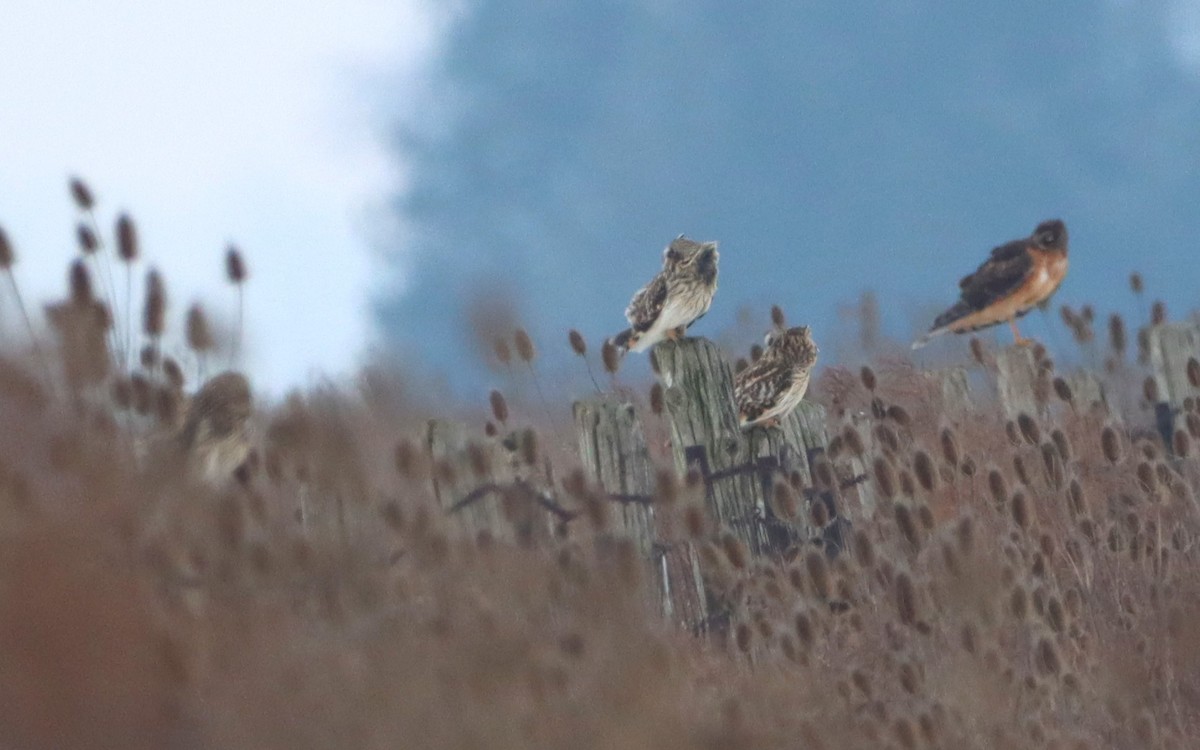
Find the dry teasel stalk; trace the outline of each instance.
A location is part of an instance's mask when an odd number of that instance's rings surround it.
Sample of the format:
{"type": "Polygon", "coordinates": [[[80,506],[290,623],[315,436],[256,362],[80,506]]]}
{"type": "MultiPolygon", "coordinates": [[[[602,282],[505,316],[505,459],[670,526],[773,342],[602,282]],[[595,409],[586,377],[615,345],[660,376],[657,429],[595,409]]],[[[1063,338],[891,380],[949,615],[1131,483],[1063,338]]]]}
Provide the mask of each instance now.
{"type": "Polygon", "coordinates": [[[960,454],[953,430],[948,427],[942,430],[940,434],[940,442],[944,460],[952,467],[958,467],[960,462],[960,454]]]}
{"type": "Polygon", "coordinates": [[[506,425],[509,415],[509,411],[506,399],[500,391],[493,389],[489,395],[489,400],[492,413],[496,421],[506,425]]]}
{"type": "Polygon", "coordinates": [[[15,254],[7,234],[1,226],[0,229],[0,270],[10,271],[15,262],[15,254]]]}
{"type": "Polygon", "coordinates": [[[161,276],[157,270],[151,269],[148,274],[146,284],[147,289],[143,315],[143,333],[152,338],[156,338],[162,335],[165,327],[166,294],[165,287],[161,276]]]}
{"type": "Polygon", "coordinates": [[[873,393],[877,385],[877,379],[873,370],[868,366],[862,366],[860,373],[860,378],[865,388],[873,393]]]}
{"type": "Polygon", "coordinates": [[[1143,396],[1146,402],[1150,404],[1157,404],[1159,401],[1159,392],[1157,382],[1153,376],[1147,376],[1143,382],[1143,396]]]}
{"type": "Polygon", "coordinates": [[[1073,393],[1069,384],[1061,377],[1056,377],[1053,381],[1053,387],[1056,395],[1060,400],[1069,405],[1073,404],[1073,393]]]}
{"type": "Polygon", "coordinates": [[[99,245],[95,234],[89,226],[83,223],[78,223],[76,231],[77,239],[81,252],[85,255],[91,255],[97,250],[99,245]]]}
{"type": "Polygon", "coordinates": [[[116,229],[118,255],[125,263],[131,263],[139,257],[139,246],[137,230],[129,214],[122,214],[117,218],[116,229]]]}
{"type": "Polygon", "coordinates": [[[70,293],[72,304],[82,307],[89,305],[94,299],[91,277],[85,265],[82,260],[76,260],[70,265],[69,281],[70,293]]]}
{"type": "Polygon", "coordinates": [[[532,362],[536,356],[536,352],[532,340],[526,330],[522,328],[518,328],[514,335],[514,343],[518,356],[527,364],[532,362]]]}
{"type": "Polygon", "coordinates": [[[913,470],[919,483],[926,492],[932,492],[937,486],[938,479],[932,459],[925,451],[922,450],[915,453],[913,461],[913,470]]]}
{"type": "Polygon", "coordinates": [[[615,376],[619,369],[621,357],[618,347],[610,340],[606,340],[602,348],[602,359],[606,372],[615,376]]]}
{"type": "Polygon", "coordinates": [[[1156,326],[1164,324],[1167,320],[1167,312],[1165,303],[1160,300],[1156,300],[1152,305],[1151,310],[1151,325],[1156,326]]]}
{"type": "Polygon", "coordinates": [[[94,205],[94,197],[90,189],[83,180],[77,177],[71,177],[69,184],[70,192],[73,200],[80,211],[91,211],[94,205]]]}
{"type": "Polygon", "coordinates": [[[507,341],[503,338],[498,337],[493,344],[493,351],[498,361],[502,364],[507,366],[511,361],[511,350],[507,341]]]}
{"type": "Polygon", "coordinates": [[[779,305],[772,305],[770,315],[773,327],[777,329],[786,329],[786,318],[782,309],[779,305]]]}
{"type": "Polygon", "coordinates": [[[1189,357],[1186,366],[1186,374],[1190,385],[1196,389],[1200,389],[1200,362],[1194,357],[1189,357]]]}

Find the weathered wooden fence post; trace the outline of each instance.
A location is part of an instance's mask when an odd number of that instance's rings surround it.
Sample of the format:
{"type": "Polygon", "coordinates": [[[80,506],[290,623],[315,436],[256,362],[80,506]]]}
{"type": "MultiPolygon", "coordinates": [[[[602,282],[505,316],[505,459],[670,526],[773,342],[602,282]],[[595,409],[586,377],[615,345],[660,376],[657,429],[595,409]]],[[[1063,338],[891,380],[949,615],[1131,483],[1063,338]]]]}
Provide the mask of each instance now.
{"type": "Polygon", "coordinates": [[[1050,382],[1039,364],[1032,346],[1011,346],[999,352],[996,356],[998,371],[998,389],[1002,407],[1008,419],[1014,419],[1023,412],[1034,417],[1045,417],[1050,382]]]}
{"type": "Polygon", "coordinates": [[[959,366],[932,371],[926,375],[937,384],[940,391],[942,412],[950,417],[951,421],[957,422],[966,416],[971,408],[971,397],[966,368],[959,366]]]}
{"type": "Polygon", "coordinates": [[[614,532],[632,538],[651,568],[658,586],[657,597],[664,615],[669,619],[677,619],[689,627],[705,622],[707,615],[698,559],[690,544],[671,549],[658,544],[655,513],[651,500],[655,492],[655,471],[645,440],[643,429],[632,404],[603,400],[575,402],[573,409],[581,462],[590,477],[616,504],[614,532]]]}
{"type": "Polygon", "coordinates": [[[641,425],[632,404],[607,401],[581,401],[574,404],[573,411],[581,461],[588,474],[615,502],[613,533],[626,536],[633,540],[644,557],[650,558],[656,538],[654,512],[651,502],[654,490],[654,472],[641,425]]]}
{"type": "Polygon", "coordinates": [[[1158,427],[1164,438],[1165,443],[1170,447],[1175,427],[1175,417],[1182,409],[1186,397],[1196,394],[1188,375],[1189,361],[1194,360],[1200,363],[1200,326],[1193,322],[1184,322],[1160,324],[1149,328],[1149,342],[1150,360],[1158,393],[1159,403],[1155,405],[1158,427]]]}
{"type": "Polygon", "coordinates": [[[433,495],[439,507],[448,514],[451,524],[465,534],[474,537],[485,530],[497,538],[513,538],[512,526],[504,517],[501,495],[504,488],[512,482],[514,475],[507,456],[495,443],[474,435],[461,423],[433,419],[427,424],[424,439],[430,460],[433,495]]]}
{"type": "Polygon", "coordinates": [[[779,553],[786,541],[812,538],[804,512],[795,519],[777,519],[771,509],[769,501],[774,481],[786,478],[793,469],[810,481],[809,453],[826,445],[822,409],[810,405],[796,411],[786,419],[780,429],[755,429],[743,432],[738,423],[734,402],[732,369],[717,347],[708,340],[698,338],[660,344],[652,351],[664,390],[664,401],[671,428],[673,452],[677,469],[682,474],[694,469],[705,478],[710,515],[737,536],[753,555],[779,553]]]}

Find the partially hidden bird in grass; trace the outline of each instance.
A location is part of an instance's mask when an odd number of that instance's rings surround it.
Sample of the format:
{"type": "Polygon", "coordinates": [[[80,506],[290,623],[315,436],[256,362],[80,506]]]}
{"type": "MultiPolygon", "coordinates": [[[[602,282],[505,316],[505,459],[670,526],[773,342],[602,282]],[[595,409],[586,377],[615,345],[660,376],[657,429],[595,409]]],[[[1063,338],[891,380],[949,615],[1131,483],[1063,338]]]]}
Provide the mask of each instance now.
{"type": "Polygon", "coordinates": [[[960,299],[951,307],[936,318],[930,331],[912,344],[913,349],[922,347],[935,337],[948,332],[962,333],[975,331],[1005,322],[1009,323],[1016,345],[1026,345],[1029,341],[1020,335],[1015,320],[1048,300],[1062,284],[1068,269],[1068,234],[1065,224],[1059,220],[1049,220],[1038,224],[1031,236],[1009,242],[993,249],[988,259],[972,273],[959,281],[960,299]]]}
{"type": "Polygon", "coordinates": [[[798,326],[784,330],[775,329],[767,335],[765,349],[759,358],[735,376],[734,395],[740,425],[744,428],[758,426],[775,427],[800,404],[806,392],[819,352],[808,326],[798,326]]]}
{"type": "Polygon", "coordinates": [[[682,338],[689,327],[709,310],[717,288],[718,265],[719,255],[716,242],[696,242],[681,235],[670,243],[664,251],[662,270],[647,284],[635,294],[625,312],[630,327],[613,338],[611,342],[621,350],[643,351],[662,341],[682,338]]]}
{"type": "Polygon", "coordinates": [[[209,379],[191,399],[183,424],[177,435],[178,442],[192,471],[210,484],[219,484],[231,479],[236,471],[250,455],[249,425],[253,407],[250,387],[246,378],[238,372],[226,372],[209,379]]]}

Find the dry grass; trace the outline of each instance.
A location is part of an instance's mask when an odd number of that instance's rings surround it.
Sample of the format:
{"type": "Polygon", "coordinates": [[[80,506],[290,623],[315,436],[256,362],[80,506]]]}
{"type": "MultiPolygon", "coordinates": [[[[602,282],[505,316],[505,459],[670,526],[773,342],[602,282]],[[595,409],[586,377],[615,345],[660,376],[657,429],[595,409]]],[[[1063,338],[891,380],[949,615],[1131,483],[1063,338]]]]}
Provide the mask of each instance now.
{"type": "MultiPolygon", "coordinates": [[[[21,427],[0,434],[0,745],[13,747],[896,748],[1188,748],[1200,734],[1200,577],[1196,576],[1200,464],[1190,446],[1200,428],[1193,400],[1169,446],[1154,432],[1151,411],[1135,406],[1115,420],[1064,397],[1009,422],[986,394],[971,412],[951,413],[936,383],[904,359],[875,359],[864,369],[827,368],[812,392],[828,408],[830,448],[813,473],[853,523],[840,555],[804,546],[761,560],[706,517],[695,479],[659,469],[655,501],[664,544],[697,544],[710,591],[731,607],[729,626],[695,634],[654,607],[654,572],[627,541],[613,537],[615,506],[574,468],[573,435],[524,429],[536,411],[493,392],[489,435],[482,413],[471,415],[459,464],[436,452],[430,426],[389,375],[369,371],[358,391],[316,390],[251,414],[241,383],[229,375],[193,398],[158,359],[132,370],[111,350],[112,308],[79,278],[75,295],[61,304],[55,340],[40,342],[51,376],[26,344],[0,357],[0,421],[21,427]],[[438,505],[439,491],[489,485],[496,490],[454,514],[438,505]],[[859,466],[876,505],[839,483],[859,466]],[[194,446],[203,439],[218,458],[196,469],[194,446]]],[[[776,513],[831,524],[830,506],[813,507],[786,482],[771,494],[776,513]]],[[[1143,372],[1123,363],[1103,374],[1116,403],[1136,403],[1143,372]]],[[[995,380],[993,355],[974,344],[978,389],[995,380]]],[[[661,437],[662,389],[641,412],[648,434],[661,437]]],[[[155,317],[145,328],[155,342],[172,323],[155,317]]],[[[527,364],[536,354],[526,335],[513,346],[527,364]]],[[[508,342],[497,342],[497,359],[511,360],[508,342]]],[[[210,340],[193,332],[194,346],[208,351],[210,340]]]]}

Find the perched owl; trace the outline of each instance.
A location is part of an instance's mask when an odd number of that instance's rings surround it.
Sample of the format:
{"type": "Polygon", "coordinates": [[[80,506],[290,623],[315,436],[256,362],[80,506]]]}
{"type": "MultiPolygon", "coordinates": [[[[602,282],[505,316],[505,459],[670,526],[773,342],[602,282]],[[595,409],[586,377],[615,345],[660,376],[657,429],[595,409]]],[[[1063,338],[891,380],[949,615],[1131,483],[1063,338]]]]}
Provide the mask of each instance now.
{"type": "Polygon", "coordinates": [[[811,372],[816,362],[819,351],[812,337],[811,329],[805,325],[783,330],[775,330],[767,335],[765,349],[761,357],[735,376],[734,395],[741,426],[746,429],[757,425],[777,426],[801,401],[807,390],[811,372]]]}
{"type": "Polygon", "coordinates": [[[680,339],[688,327],[708,311],[717,288],[718,262],[719,256],[716,242],[697,243],[681,235],[664,250],[663,270],[635,295],[624,313],[631,327],[613,338],[613,343],[623,350],[642,351],[665,339],[680,339]]]}
{"type": "Polygon", "coordinates": [[[191,468],[207,482],[217,484],[229,480],[250,454],[249,421],[252,414],[252,402],[249,384],[244,376],[235,372],[226,372],[209,379],[191,399],[183,425],[178,434],[179,446],[183,451],[191,468]]]}
{"type": "Polygon", "coordinates": [[[1049,299],[1063,282],[1068,268],[1068,233],[1061,220],[1049,220],[1038,225],[1030,236],[993,248],[988,259],[973,272],[960,280],[960,300],[936,318],[929,333],[914,342],[913,349],[922,347],[933,338],[946,332],[961,333],[974,331],[1004,322],[1009,323],[1016,343],[1021,346],[1029,342],[1019,334],[1015,320],[1049,299]]]}

